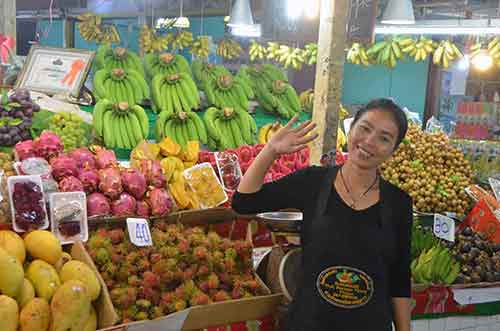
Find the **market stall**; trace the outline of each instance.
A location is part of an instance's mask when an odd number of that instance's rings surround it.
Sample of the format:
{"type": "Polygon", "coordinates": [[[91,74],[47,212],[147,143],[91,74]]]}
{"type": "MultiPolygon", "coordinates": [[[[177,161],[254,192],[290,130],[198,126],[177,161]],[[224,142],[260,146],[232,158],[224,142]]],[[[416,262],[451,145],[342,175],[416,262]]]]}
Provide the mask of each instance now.
{"type": "Polygon", "coordinates": [[[272,215],[240,216],[230,209],[232,196],[241,178],[265,144],[292,116],[317,122],[320,138],[306,149],[277,159],[265,177],[267,183],[314,164],[343,164],[349,119],[374,89],[379,97],[392,95],[406,110],[411,126],[401,146],[380,170],[385,179],[412,195],[415,213],[412,234],[412,314],[414,329],[445,330],[447,324],[457,323],[456,329],[483,325],[492,329],[500,327],[496,319],[500,312],[500,257],[498,151],[498,95],[492,75],[487,80],[476,71],[469,80],[456,73],[466,54],[471,66],[483,67],[486,56],[495,64],[500,60],[500,39],[494,31],[477,37],[477,32],[437,34],[423,30],[398,32],[377,24],[377,5],[366,3],[348,11],[348,1],[314,1],[305,5],[284,1],[269,4],[258,1],[247,8],[248,1],[197,3],[196,1],[172,1],[164,8],[150,1],[109,8],[91,1],[82,8],[36,8],[36,40],[25,57],[16,56],[12,36],[12,24],[0,23],[0,91],[0,167],[0,271],[1,330],[47,330],[52,323],[56,330],[141,330],[148,329],[203,330],[280,330],[280,315],[293,295],[293,270],[301,267],[288,256],[301,250],[296,226],[302,217],[291,212],[289,220],[273,219],[272,215]],[[426,96],[417,102],[405,91],[395,92],[400,77],[426,96]],[[424,69],[426,81],[410,82],[407,73],[424,69]],[[252,24],[237,22],[244,13],[250,16],[252,24]],[[352,94],[364,94],[363,98],[354,100],[352,94]],[[414,104],[431,105],[416,110],[414,104]]]}

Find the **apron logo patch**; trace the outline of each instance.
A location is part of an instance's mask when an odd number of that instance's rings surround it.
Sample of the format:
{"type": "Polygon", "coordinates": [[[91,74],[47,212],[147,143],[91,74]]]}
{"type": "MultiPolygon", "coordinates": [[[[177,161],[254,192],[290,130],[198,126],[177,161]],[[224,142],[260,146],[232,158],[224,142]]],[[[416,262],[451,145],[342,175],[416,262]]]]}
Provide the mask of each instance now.
{"type": "Polygon", "coordinates": [[[373,279],[361,270],[345,266],[333,266],[321,272],[317,279],[316,286],[321,296],[329,303],[338,307],[351,309],[360,307],[366,305],[370,300],[374,292],[373,279]]]}

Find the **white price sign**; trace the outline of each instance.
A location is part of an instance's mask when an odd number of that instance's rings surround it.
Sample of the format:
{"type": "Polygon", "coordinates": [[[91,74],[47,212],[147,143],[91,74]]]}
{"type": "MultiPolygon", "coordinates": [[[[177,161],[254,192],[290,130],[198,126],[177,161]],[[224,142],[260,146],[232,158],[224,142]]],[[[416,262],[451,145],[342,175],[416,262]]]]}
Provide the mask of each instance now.
{"type": "Polygon", "coordinates": [[[148,246],[152,246],[153,244],[151,235],[148,223],[146,219],[138,218],[127,218],[127,227],[131,242],[135,245],[141,247],[148,246]]]}
{"type": "Polygon", "coordinates": [[[500,180],[493,178],[489,178],[488,180],[491,187],[497,200],[500,201],[500,180]]]}
{"type": "Polygon", "coordinates": [[[449,217],[439,214],[434,214],[434,222],[433,231],[436,237],[449,241],[454,242],[455,240],[455,221],[449,217]]]}

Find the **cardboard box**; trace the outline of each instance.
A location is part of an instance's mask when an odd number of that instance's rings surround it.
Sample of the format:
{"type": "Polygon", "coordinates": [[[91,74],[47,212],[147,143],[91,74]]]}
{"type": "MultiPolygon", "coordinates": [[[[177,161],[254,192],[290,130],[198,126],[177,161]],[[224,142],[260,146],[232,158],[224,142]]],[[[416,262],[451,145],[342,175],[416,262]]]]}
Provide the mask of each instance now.
{"type": "MultiPolygon", "coordinates": [[[[99,326],[104,331],[151,331],[198,330],[220,325],[227,325],[233,323],[250,320],[255,320],[274,313],[282,301],[282,294],[273,294],[256,273],[256,278],[267,295],[223,302],[202,306],[195,306],[166,316],[155,320],[140,321],[121,325],[113,326],[118,319],[107,290],[100,297],[96,308],[99,315],[99,326]]],[[[188,226],[211,225],[235,220],[238,215],[229,208],[214,208],[212,209],[176,212],[159,219],[150,220],[154,222],[181,223],[188,226]]],[[[72,251],[78,258],[87,263],[97,270],[82,243],[74,244],[72,251]]],[[[127,223],[122,220],[112,220],[114,221],[99,224],[103,225],[107,224],[113,227],[125,227],[127,223]]],[[[104,283],[101,277],[100,282],[104,283]]]]}

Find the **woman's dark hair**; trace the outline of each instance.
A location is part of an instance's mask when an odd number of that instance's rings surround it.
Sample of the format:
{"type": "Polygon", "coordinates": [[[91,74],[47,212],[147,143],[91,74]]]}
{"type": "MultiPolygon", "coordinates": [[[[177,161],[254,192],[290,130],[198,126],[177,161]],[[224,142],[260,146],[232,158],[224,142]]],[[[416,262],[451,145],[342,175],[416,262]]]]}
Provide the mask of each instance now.
{"type": "Polygon", "coordinates": [[[395,123],[398,128],[398,134],[395,148],[397,148],[404,138],[406,134],[408,127],[408,123],[407,118],[405,113],[393,100],[386,98],[381,98],[370,101],[366,106],[361,109],[356,113],[351,126],[352,128],[356,124],[363,115],[371,111],[378,110],[390,113],[393,117],[395,123]]]}

